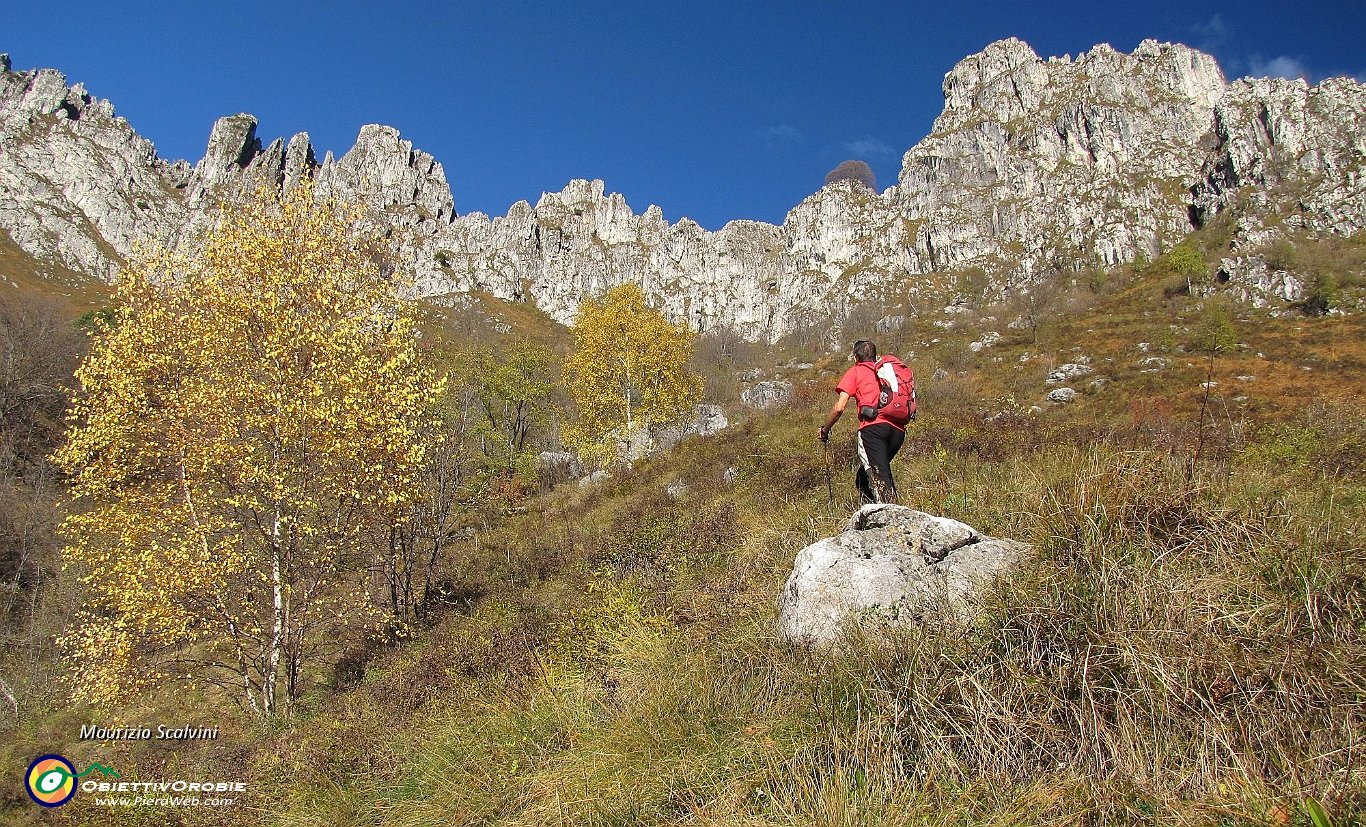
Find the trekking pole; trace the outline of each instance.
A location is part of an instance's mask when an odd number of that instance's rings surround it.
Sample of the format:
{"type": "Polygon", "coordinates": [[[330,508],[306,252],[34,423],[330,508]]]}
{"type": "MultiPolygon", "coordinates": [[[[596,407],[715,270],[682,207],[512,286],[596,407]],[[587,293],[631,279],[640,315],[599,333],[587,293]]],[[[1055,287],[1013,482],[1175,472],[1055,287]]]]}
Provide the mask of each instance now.
{"type": "Polygon", "coordinates": [[[829,504],[833,507],[834,503],[833,484],[833,454],[829,444],[828,434],[827,437],[821,440],[826,459],[825,467],[829,504]]]}

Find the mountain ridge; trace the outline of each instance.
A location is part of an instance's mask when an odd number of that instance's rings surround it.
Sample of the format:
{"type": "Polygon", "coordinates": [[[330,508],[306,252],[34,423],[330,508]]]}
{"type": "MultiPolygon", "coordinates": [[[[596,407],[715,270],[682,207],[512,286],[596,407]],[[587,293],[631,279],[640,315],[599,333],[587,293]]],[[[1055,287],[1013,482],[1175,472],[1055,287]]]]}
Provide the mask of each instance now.
{"type": "Polygon", "coordinates": [[[944,77],[945,107],[928,136],[906,152],[898,183],[878,194],[846,181],[824,187],[791,208],[781,225],[741,219],[709,232],[685,217],[670,225],[657,205],[637,214],[601,181],[571,180],[562,191],[515,203],[505,215],[459,214],[442,164],[385,125],[364,125],[350,151],[318,160],[306,132],[262,144],[250,114],[218,119],[200,162],[166,161],[110,105],[50,68],[15,73],[7,56],[0,59],[0,195],[0,227],[27,254],[111,282],[137,242],[191,248],[217,200],[262,183],[286,189],[311,173],[320,195],[358,201],[392,242],[396,262],[413,273],[416,292],[437,301],[461,301],[459,294],[479,290],[505,300],[529,302],[568,324],[581,301],[627,281],[639,282],[663,312],[702,331],[723,326],[763,341],[839,319],[870,295],[898,307],[1007,296],[1090,267],[1111,267],[1157,255],[1221,213],[1235,213],[1228,256],[1220,262],[1218,278],[1251,302],[1291,302],[1303,298],[1305,277],[1269,266],[1262,251],[1287,233],[1350,236],[1366,225],[1366,85],[1335,77],[1311,87],[1302,81],[1243,79],[1229,83],[1212,57],[1185,46],[1146,40],[1128,55],[1102,44],[1076,57],[1041,59],[1025,42],[1010,37],[963,59],[944,77]]]}

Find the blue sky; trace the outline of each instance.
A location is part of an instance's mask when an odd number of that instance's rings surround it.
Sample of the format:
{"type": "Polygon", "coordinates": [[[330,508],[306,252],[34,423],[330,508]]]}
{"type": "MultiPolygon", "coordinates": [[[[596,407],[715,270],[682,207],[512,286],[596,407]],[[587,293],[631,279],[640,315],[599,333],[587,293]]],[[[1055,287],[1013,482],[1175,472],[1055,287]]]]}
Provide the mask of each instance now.
{"type": "Polygon", "coordinates": [[[199,159],[215,118],[243,111],[257,116],[263,141],[307,130],[320,151],[345,152],[363,123],[387,123],[443,163],[459,212],[504,213],[513,202],[560,190],[571,178],[601,178],[638,212],[657,203],[671,222],[687,215],[712,230],[737,217],[779,222],[841,159],[859,157],[870,163],[882,188],[896,182],[902,153],[926,134],[942,106],[941,80],[959,59],[1002,37],[1019,36],[1043,56],[1079,53],[1102,41],[1129,52],[1144,38],[1187,43],[1215,54],[1230,79],[1247,74],[1305,75],[1311,82],[1340,73],[1366,79],[1366,0],[1220,3],[1160,2],[856,2],[517,2],[255,2],[86,2],[23,0],[6,8],[0,43],[18,69],[54,67],[116,107],[167,158],[199,159]]]}

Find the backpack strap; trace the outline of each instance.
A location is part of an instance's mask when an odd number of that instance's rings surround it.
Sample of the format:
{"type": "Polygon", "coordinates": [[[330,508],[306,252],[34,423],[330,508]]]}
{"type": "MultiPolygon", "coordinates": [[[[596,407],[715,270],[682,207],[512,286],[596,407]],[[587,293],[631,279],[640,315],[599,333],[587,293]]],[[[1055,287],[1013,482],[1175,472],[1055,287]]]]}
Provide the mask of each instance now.
{"type": "Polygon", "coordinates": [[[856,364],[867,368],[873,372],[875,384],[875,395],[873,404],[866,407],[871,407],[880,411],[881,410],[880,401],[882,390],[882,379],[878,373],[879,360],[878,364],[866,362],[858,362],[856,364]]]}

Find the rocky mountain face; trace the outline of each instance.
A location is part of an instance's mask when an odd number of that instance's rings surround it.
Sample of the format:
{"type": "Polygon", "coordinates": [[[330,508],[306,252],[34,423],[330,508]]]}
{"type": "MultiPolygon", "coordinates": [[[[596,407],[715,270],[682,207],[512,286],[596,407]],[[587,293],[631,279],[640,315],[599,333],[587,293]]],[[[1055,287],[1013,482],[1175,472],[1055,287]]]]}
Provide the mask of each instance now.
{"type": "Polygon", "coordinates": [[[685,218],[671,225],[655,205],[638,214],[600,181],[572,180],[563,191],[514,205],[505,216],[457,215],[442,166],[387,126],[365,125],[350,152],[317,160],[306,133],[263,145],[248,114],[223,118],[214,125],[204,158],[195,165],[164,161],[111,107],[52,70],[18,72],[0,57],[0,228],[29,255],[109,281],[140,240],[191,248],[218,200],[262,183],[287,188],[311,174],[320,193],[360,202],[391,239],[397,260],[415,275],[418,292],[437,298],[479,289],[511,301],[528,301],[567,323],[582,299],[628,281],[638,282],[665,312],[702,330],[727,325],[754,339],[772,339],[843,312],[869,295],[896,303],[1000,295],[1081,269],[1153,257],[1220,213],[1233,214],[1233,255],[1222,263],[1221,277],[1252,301],[1295,300],[1303,286],[1292,274],[1271,270],[1261,252],[1284,232],[1349,235],[1366,226],[1366,85],[1339,77],[1311,87],[1301,81],[1243,79],[1228,84],[1212,57],[1183,46],[1145,41],[1130,55],[1103,45],[1077,57],[1041,59],[1024,43],[1011,38],[961,61],[944,79],[945,106],[930,135],[906,153],[899,182],[880,194],[848,181],[832,183],[793,207],[781,225],[737,220],[712,233],[685,218]]]}
{"type": "Polygon", "coordinates": [[[111,283],[138,242],[186,248],[213,217],[213,208],[224,199],[261,186],[293,187],[306,175],[314,177],[319,197],[335,196],[364,204],[375,222],[401,240],[395,251],[409,262],[454,215],[452,196],[440,164],[384,125],[363,126],[354,147],[338,159],[329,154],[319,163],[306,132],[262,146],[253,116],[243,114],[222,118],[213,127],[204,157],[192,167],[185,161],[165,162],[107,102],[90,97],[81,84],[68,87],[62,74],[51,69],[15,73],[7,56],[0,55],[0,230],[29,255],[111,283]]]}

